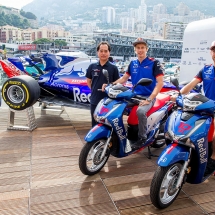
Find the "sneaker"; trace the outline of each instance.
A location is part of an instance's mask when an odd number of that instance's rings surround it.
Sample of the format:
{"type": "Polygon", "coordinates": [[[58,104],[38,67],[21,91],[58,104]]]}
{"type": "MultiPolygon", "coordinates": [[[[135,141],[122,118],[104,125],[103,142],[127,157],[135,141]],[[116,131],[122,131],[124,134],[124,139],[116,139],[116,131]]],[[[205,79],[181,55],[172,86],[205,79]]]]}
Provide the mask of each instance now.
{"type": "Polygon", "coordinates": [[[205,176],[211,175],[215,170],[215,160],[214,160],[211,158],[209,158],[206,168],[204,175],[205,176]]]}
{"type": "Polygon", "coordinates": [[[133,144],[132,145],[132,149],[135,150],[136,150],[142,147],[142,146],[146,141],[146,139],[142,138],[140,138],[137,140],[138,141],[133,144]]]}

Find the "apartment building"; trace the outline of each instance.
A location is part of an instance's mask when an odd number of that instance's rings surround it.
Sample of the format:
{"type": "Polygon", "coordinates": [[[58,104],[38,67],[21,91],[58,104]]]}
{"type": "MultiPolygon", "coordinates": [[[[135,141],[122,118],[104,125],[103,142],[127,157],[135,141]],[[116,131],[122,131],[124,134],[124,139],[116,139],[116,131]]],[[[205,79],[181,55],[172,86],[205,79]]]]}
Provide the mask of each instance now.
{"type": "Polygon", "coordinates": [[[164,24],[163,35],[164,39],[171,40],[179,40],[179,41],[183,40],[184,31],[187,25],[188,24],[180,23],[166,23],[164,24]]]}
{"type": "Polygon", "coordinates": [[[71,37],[71,33],[66,31],[61,27],[52,26],[44,27],[37,29],[30,29],[32,28],[26,29],[19,29],[19,28],[7,25],[8,26],[1,26],[0,29],[0,42],[5,43],[25,44],[29,44],[38,39],[45,38],[50,39],[48,40],[53,40],[56,38],[64,38],[71,37]]]}

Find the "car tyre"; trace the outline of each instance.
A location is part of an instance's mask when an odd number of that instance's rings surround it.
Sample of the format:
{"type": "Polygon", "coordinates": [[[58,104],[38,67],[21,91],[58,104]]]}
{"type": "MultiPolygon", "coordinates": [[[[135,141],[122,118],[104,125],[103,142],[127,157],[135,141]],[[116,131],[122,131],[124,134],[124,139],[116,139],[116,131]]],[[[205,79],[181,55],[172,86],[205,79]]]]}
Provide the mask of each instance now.
{"type": "Polygon", "coordinates": [[[31,77],[26,75],[22,75],[10,78],[6,81],[4,83],[2,87],[2,97],[4,101],[11,109],[16,110],[23,110],[35,104],[38,99],[39,99],[40,95],[40,87],[37,81],[31,77]]]}

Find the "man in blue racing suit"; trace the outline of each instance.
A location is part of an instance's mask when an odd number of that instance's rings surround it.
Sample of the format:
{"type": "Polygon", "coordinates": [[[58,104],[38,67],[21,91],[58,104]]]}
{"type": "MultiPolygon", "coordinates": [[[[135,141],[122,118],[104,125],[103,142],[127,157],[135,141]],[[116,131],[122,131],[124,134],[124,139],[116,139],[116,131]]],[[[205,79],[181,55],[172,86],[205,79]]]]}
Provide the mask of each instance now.
{"type": "MultiPolygon", "coordinates": [[[[134,150],[139,149],[145,142],[147,138],[146,131],[147,133],[147,117],[146,115],[148,111],[153,105],[155,101],[155,98],[162,88],[163,86],[163,70],[159,62],[160,61],[155,60],[151,58],[147,57],[148,46],[146,42],[143,38],[137,38],[133,43],[134,49],[137,56],[137,59],[131,61],[128,67],[128,71],[120,78],[112,83],[115,84],[119,83],[124,84],[129,78],[131,75],[131,80],[133,85],[137,84],[137,83],[141,78],[145,78],[152,79],[152,83],[147,86],[137,86],[135,89],[136,94],[141,95],[148,98],[146,100],[142,100],[139,104],[137,111],[138,121],[139,121],[138,126],[139,131],[138,132],[138,141],[131,145],[134,150]]],[[[106,85],[107,84],[103,84],[103,91],[106,85]]]]}
{"type": "MultiPolygon", "coordinates": [[[[190,83],[189,83],[180,90],[181,94],[187,94],[198,84],[202,82],[203,82],[204,95],[210,99],[215,101],[215,41],[213,41],[210,48],[210,53],[213,61],[213,65],[205,65],[198,73],[190,83]]],[[[213,152],[207,163],[207,166],[205,171],[205,175],[207,175],[212,174],[215,170],[215,138],[213,135],[212,150],[213,152]]],[[[173,96],[172,96],[171,100],[174,101],[176,100],[177,96],[177,95],[173,96]]]]}

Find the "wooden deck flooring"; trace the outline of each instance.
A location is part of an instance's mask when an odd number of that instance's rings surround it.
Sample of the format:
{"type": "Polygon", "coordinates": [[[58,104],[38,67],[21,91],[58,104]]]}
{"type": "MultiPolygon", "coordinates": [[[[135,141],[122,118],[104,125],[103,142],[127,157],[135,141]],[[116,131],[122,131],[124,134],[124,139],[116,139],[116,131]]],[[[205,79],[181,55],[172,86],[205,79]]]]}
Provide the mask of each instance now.
{"type": "MultiPolygon", "coordinates": [[[[83,214],[87,215],[100,214],[113,215],[118,214],[125,215],[142,214],[146,215],[155,214],[173,215],[196,214],[215,214],[215,177],[211,177],[205,183],[198,185],[185,184],[175,203],[165,210],[158,210],[151,204],[149,196],[149,189],[152,177],[156,168],[156,157],[149,160],[146,156],[146,151],[120,159],[111,157],[106,165],[99,174],[89,177],[86,176],[81,173],[78,166],[78,159],[80,151],[84,143],[84,137],[86,133],[90,128],[90,116],[89,111],[71,108],[65,108],[65,110],[60,116],[58,112],[46,111],[42,111],[36,107],[34,109],[38,128],[31,132],[27,131],[13,131],[7,130],[7,126],[8,108],[0,108],[0,215],[76,215],[83,214]]],[[[25,111],[16,114],[16,121],[21,125],[25,125],[26,121],[25,111]]],[[[162,149],[154,149],[153,152],[159,154],[162,149]]]]}

